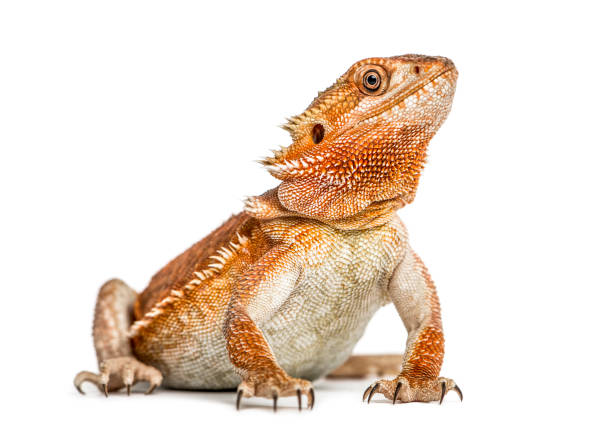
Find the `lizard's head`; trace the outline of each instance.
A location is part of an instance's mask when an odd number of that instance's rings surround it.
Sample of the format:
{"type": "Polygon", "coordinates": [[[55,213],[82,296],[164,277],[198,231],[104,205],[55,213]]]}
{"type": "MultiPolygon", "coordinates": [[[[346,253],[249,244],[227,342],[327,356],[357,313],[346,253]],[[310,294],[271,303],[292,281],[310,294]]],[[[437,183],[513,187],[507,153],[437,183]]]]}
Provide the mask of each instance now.
{"type": "Polygon", "coordinates": [[[273,176],[283,181],[278,190],[278,198],[284,206],[290,210],[311,216],[336,219],[353,215],[363,210],[372,203],[401,197],[404,201],[409,202],[413,199],[425,160],[427,144],[450,112],[457,76],[457,72],[452,62],[446,58],[414,55],[384,58],[370,58],[357,62],[330,87],[319,95],[303,113],[290,119],[284,128],[290,132],[294,143],[262,162],[273,176]]]}

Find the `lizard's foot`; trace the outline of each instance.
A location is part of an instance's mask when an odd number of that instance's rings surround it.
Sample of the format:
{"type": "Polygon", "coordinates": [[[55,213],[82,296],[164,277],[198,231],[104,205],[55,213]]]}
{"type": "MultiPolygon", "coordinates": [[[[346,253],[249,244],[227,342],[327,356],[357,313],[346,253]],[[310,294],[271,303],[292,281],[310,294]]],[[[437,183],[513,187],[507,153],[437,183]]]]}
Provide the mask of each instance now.
{"type": "Polygon", "coordinates": [[[84,394],[81,385],[88,381],[98,386],[101,391],[108,397],[109,391],[114,391],[126,387],[128,396],[130,395],[132,385],[140,381],[145,381],[149,383],[149,388],[145,394],[150,394],[157,387],[161,384],[163,377],[160,371],[139,361],[133,357],[119,357],[106,360],[100,364],[100,373],[96,374],[88,371],[83,371],[77,374],[74,380],[74,385],[81,394],[84,394]]]}
{"type": "Polygon", "coordinates": [[[273,406],[275,412],[277,409],[277,401],[279,397],[292,396],[297,397],[299,410],[302,410],[302,395],[307,395],[307,408],[313,409],[315,399],[313,386],[310,381],[289,377],[285,372],[271,375],[263,375],[251,376],[238,385],[236,407],[239,411],[242,397],[248,398],[253,396],[269,398],[273,400],[273,406]]]}
{"type": "Polygon", "coordinates": [[[441,377],[435,378],[429,381],[411,381],[405,377],[400,375],[392,380],[378,380],[367,388],[363,396],[363,400],[369,403],[375,393],[382,393],[387,399],[392,400],[394,405],[396,401],[403,402],[424,402],[437,401],[441,404],[448,391],[453,390],[457,393],[462,401],[463,397],[461,390],[452,379],[441,377]]]}

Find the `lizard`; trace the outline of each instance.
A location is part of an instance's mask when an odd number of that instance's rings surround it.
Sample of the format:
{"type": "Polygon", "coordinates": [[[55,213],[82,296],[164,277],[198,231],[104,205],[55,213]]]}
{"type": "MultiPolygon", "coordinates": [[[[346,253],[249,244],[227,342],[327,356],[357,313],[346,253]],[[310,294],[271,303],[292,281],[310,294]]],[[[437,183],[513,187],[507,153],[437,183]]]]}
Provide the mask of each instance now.
{"type": "Polygon", "coordinates": [[[169,263],[152,277],[147,288],[139,294],[118,278],[103,284],[96,300],[93,335],[100,372],[81,371],[73,381],[81,394],[83,381],[93,382],[106,394],[126,388],[129,395],[135,381],[149,382],[148,394],[158,387],[207,390],[237,389],[236,407],[240,409],[241,399],[256,396],[271,399],[275,411],[279,397],[296,396],[301,411],[303,397],[312,410],[315,397],[312,381],[327,375],[346,376],[393,373],[394,378],[377,380],[364,391],[363,401],[379,393],[394,403],[440,401],[452,389],[463,399],[462,391],[452,379],[439,376],[444,354],[444,340],[438,294],[426,267],[409,245],[407,231],[396,211],[413,201],[426,158],[427,146],[451,110],[458,72],[450,58],[419,55],[367,58],[352,65],[334,84],[318,95],[302,114],[289,118],[284,126],[293,141],[260,162],[281,183],[263,194],[246,198],[244,209],[169,263]],[[404,356],[350,356],[375,311],[392,301],[408,333],[404,356]]]}

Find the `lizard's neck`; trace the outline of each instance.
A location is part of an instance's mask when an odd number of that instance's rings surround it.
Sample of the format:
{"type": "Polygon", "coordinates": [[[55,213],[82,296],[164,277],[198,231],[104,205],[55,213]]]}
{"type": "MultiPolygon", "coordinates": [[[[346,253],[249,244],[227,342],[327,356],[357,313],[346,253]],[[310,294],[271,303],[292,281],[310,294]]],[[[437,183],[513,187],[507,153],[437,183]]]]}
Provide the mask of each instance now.
{"type": "Polygon", "coordinates": [[[396,211],[412,201],[414,196],[410,195],[402,196],[396,198],[372,203],[363,210],[358,213],[343,218],[335,219],[327,219],[319,217],[314,217],[290,210],[283,206],[279,199],[277,194],[278,188],[274,188],[259,196],[249,197],[245,202],[245,206],[244,210],[253,217],[263,220],[268,220],[283,217],[301,217],[320,221],[337,229],[346,230],[359,230],[366,229],[382,225],[390,221],[394,216],[396,211]]]}

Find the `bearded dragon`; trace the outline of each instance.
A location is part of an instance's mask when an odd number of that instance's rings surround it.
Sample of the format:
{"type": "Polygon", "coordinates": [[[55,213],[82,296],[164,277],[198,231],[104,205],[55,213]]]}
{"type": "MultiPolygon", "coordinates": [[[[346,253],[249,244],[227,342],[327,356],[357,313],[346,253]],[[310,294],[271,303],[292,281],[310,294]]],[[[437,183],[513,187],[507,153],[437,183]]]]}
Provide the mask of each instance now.
{"type": "Polygon", "coordinates": [[[311,409],[315,403],[312,381],[325,375],[356,376],[394,371],[395,379],[380,379],[367,388],[362,399],[369,401],[376,392],[395,402],[441,401],[450,389],[463,396],[453,380],[439,376],[444,354],[444,343],[438,295],[425,265],[409,245],[407,231],[395,212],[414,199],[429,142],[449,114],[458,74],[452,61],[443,57],[406,55],[384,58],[369,58],[355,63],[333,85],[317,96],[302,114],[289,119],[285,127],[293,141],[261,162],[281,184],[262,195],[247,198],[244,209],[162,268],[140,295],[119,279],[110,280],[100,288],[95,309],[93,335],[100,373],[82,371],[73,380],[79,392],[84,381],[93,382],[106,394],[126,387],[129,395],[134,382],[148,381],[150,392],[161,384],[170,388],[211,390],[237,388],[237,409],[242,398],[256,396],[272,399],[276,411],[278,397],[295,396],[301,409],[303,396],[311,409]],[[376,310],[393,301],[408,333],[404,356],[351,356],[351,352],[376,310]]]}

